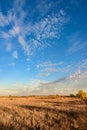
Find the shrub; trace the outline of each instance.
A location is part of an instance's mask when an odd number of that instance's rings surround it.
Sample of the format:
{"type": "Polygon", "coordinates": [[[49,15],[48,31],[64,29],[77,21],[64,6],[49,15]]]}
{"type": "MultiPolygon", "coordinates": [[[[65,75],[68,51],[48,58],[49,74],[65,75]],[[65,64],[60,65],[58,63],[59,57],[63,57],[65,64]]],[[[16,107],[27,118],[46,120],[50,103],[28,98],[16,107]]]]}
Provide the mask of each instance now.
{"type": "Polygon", "coordinates": [[[74,94],[70,94],[70,97],[75,97],[75,95],[74,94]]]}
{"type": "Polygon", "coordinates": [[[83,99],[87,99],[87,93],[82,90],[79,90],[76,96],[79,98],[83,99]]]}

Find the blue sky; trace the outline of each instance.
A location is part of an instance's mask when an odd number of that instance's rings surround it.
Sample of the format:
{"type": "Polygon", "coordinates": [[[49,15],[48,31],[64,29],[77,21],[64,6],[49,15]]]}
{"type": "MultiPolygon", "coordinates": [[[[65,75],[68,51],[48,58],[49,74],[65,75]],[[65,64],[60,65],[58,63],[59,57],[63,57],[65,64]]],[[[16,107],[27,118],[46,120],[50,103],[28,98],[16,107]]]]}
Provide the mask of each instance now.
{"type": "Polygon", "coordinates": [[[4,0],[0,0],[0,95],[24,95],[41,94],[39,95],[46,94],[59,94],[66,95],[72,93],[76,93],[80,89],[87,91],[87,1],[85,0],[43,0],[45,1],[39,0],[34,0],[32,3],[32,0],[4,0]]]}

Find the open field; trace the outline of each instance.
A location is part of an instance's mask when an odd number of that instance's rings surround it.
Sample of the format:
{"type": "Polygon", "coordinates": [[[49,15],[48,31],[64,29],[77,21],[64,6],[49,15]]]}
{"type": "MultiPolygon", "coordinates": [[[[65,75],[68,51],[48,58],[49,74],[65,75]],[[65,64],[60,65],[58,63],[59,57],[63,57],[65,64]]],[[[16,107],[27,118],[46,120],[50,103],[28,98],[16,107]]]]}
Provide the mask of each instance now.
{"type": "Polygon", "coordinates": [[[49,99],[38,97],[22,97],[18,98],[16,97],[1,97],[0,100],[0,130],[87,130],[87,102],[82,100],[78,98],[64,97],[60,97],[55,99],[47,98],[49,99]]]}

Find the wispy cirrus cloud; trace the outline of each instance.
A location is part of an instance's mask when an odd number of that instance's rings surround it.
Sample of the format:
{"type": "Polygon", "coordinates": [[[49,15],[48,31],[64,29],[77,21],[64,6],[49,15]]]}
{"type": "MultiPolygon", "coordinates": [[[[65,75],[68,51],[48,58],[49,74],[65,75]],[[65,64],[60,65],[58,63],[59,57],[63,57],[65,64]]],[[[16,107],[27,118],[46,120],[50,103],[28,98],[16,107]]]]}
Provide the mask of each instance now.
{"type": "Polygon", "coordinates": [[[15,37],[19,34],[20,30],[19,26],[15,25],[14,25],[12,29],[9,30],[8,34],[12,36],[13,37],[15,37]]]}
{"type": "Polygon", "coordinates": [[[63,8],[61,6],[61,9],[57,9],[55,13],[51,10],[53,6],[54,9],[57,3],[57,6],[60,3],[56,2],[52,2],[46,1],[37,3],[31,12],[31,8],[32,8],[29,4],[28,10],[29,8],[28,12],[25,8],[24,10],[24,5],[28,3],[27,2],[26,0],[20,1],[22,0],[16,0],[13,2],[13,6],[12,8],[8,10],[7,15],[3,14],[2,10],[1,12],[0,10],[0,27],[4,26],[3,27],[9,26],[11,27],[6,30],[2,30],[0,33],[1,35],[0,37],[4,39],[9,39],[16,38],[22,47],[24,52],[27,56],[31,55],[35,49],[42,48],[47,47],[45,46],[51,45],[50,41],[52,38],[56,38],[58,39],[60,37],[63,27],[69,20],[63,8]],[[37,16],[35,21],[32,21],[33,17],[35,17],[36,12],[39,12],[39,15],[37,16]],[[28,13],[30,9],[31,13],[31,14],[28,13]],[[41,6],[44,5],[46,6],[41,6]],[[45,7],[45,11],[44,9],[45,7]]]}
{"type": "Polygon", "coordinates": [[[59,62],[53,63],[50,61],[46,61],[41,64],[39,64],[35,67],[39,68],[42,67],[52,67],[55,66],[53,67],[60,65],[64,63],[63,61],[59,62]]]}
{"type": "Polygon", "coordinates": [[[39,75],[44,77],[47,76],[48,76],[54,73],[58,72],[57,68],[47,68],[43,70],[42,70],[40,74],[39,75]]]}
{"type": "Polygon", "coordinates": [[[2,31],[0,31],[0,38],[7,39],[11,38],[11,35],[9,33],[2,31]]]}
{"type": "Polygon", "coordinates": [[[14,67],[16,64],[15,62],[12,62],[7,65],[10,66],[14,67]]]}
{"type": "Polygon", "coordinates": [[[63,64],[62,60],[61,62],[58,62],[54,63],[50,61],[45,61],[47,62],[44,62],[40,64],[39,64],[36,66],[39,71],[40,71],[39,76],[49,76],[50,74],[58,72],[58,67],[63,64]]]}
{"type": "Polygon", "coordinates": [[[2,11],[1,13],[0,11],[0,26],[3,27],[6,25],[10,24],[9,23],[7,16],[3,15],[2,11]]]}
{"type": "Polygon", "coordinates": [[[15,49],[15,51],[13,51],[12,56],[14,59],[18,59],[18,53],[15,49]]]}
{"type": "MultiPolygon", "coordinates": [[[[85,58],[81,63],[76,70],[76,71],[71,74],[64,77],[56,78],[56,80],[50,81],[46,81],[37,79],[33,79],[29,80],[30,81],[26,83],[20,82],[16,82],[7,88],[7,91],[6,89],[4,90],[10,93],[8,94],[12,93],[10,94],[21,95],[48,95],[53,94],[68,95],[72,93],[76,94],[79,89],[84,89],[82,90],[87,91],[87,81],[86,83],[87,79],[87,61],[85,58]]],[[[1,91],[2,93],[2,90],[1,91]]]]}
{"type": "MultiPolygon", "coordinates": [[[[46,61],[40,64],[37,64],[36,67],[39,72],[39,76],[50,76],[51,74],[60,73],[62,74],[65,73],[63,74],[67,73],[65,74],[70,73],[74,72],[73,71],[73,64],[70,63],[68,64],[62,61],[58,62],[46,61]]],[[[75,66],[74,64],[75,68],[74,69],[78,68],[77,67],[77,63],[75,66]]]]}
{"type": "Polygon", "coordinates": [[[87,64],[87,60],[84,60],[81,64],[81,66],[77,68],[77,70],[73,73],[71,75],[60,78],[54,81],[48,82],[44,83],[46,82],[40,82],[38,86],[38,89],[36,90],[31,91],[30,93],[32,94],[36,94],[40,93],[38,94],[44,94],[42,95],[47,94],[61,94],[66,95],[72,93],[78,93],[76,92],[80,89],[84,89],[83,90],[87,91],[87,86],[86,82],[87,76],[87,65],[85,68],[85,64],[87,64]]]}
{"type": "Polygon", "coordinates": [[[83,49],[87,46],[87,41],[85,41],[81,38],[81,34],[77,33],[74,34],[69,37],[68,38],[70,45],[69,49],[68,50],[69,55],[70,54],[74,53],[83,49]]]}
{"type": "Polygon", "coordinates": [[[10,52],[12,49],[12,44],[10,43],[6,43],[6,51],[10,52]]]}
{"type": "Polygon", "coordinates": [[[19,35],[18,40],[23,48],[25,54],[29,55],[30,53],[29,46],[21,35],[20,37],[19,35]]]}

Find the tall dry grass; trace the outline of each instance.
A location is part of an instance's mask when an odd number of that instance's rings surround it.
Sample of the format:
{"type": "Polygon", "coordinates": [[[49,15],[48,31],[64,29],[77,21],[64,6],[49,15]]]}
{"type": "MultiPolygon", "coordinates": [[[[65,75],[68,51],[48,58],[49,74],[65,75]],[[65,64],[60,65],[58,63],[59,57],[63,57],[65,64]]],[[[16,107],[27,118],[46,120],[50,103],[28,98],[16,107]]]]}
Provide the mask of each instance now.
{"type": "Polygon", "coordinates": [[[50,99],[45,98],[43,99],[39,97],[31,97],[27,98],[21,97],[22,98],[12,97],[8,97],[10,98],[2,97],[4,98],[0,98],[0,130],[87,130],[87,105],[85,101],[81,99],[77,98],[63,97],[59,97],[55,99],[49,98],[50,99]]]}

